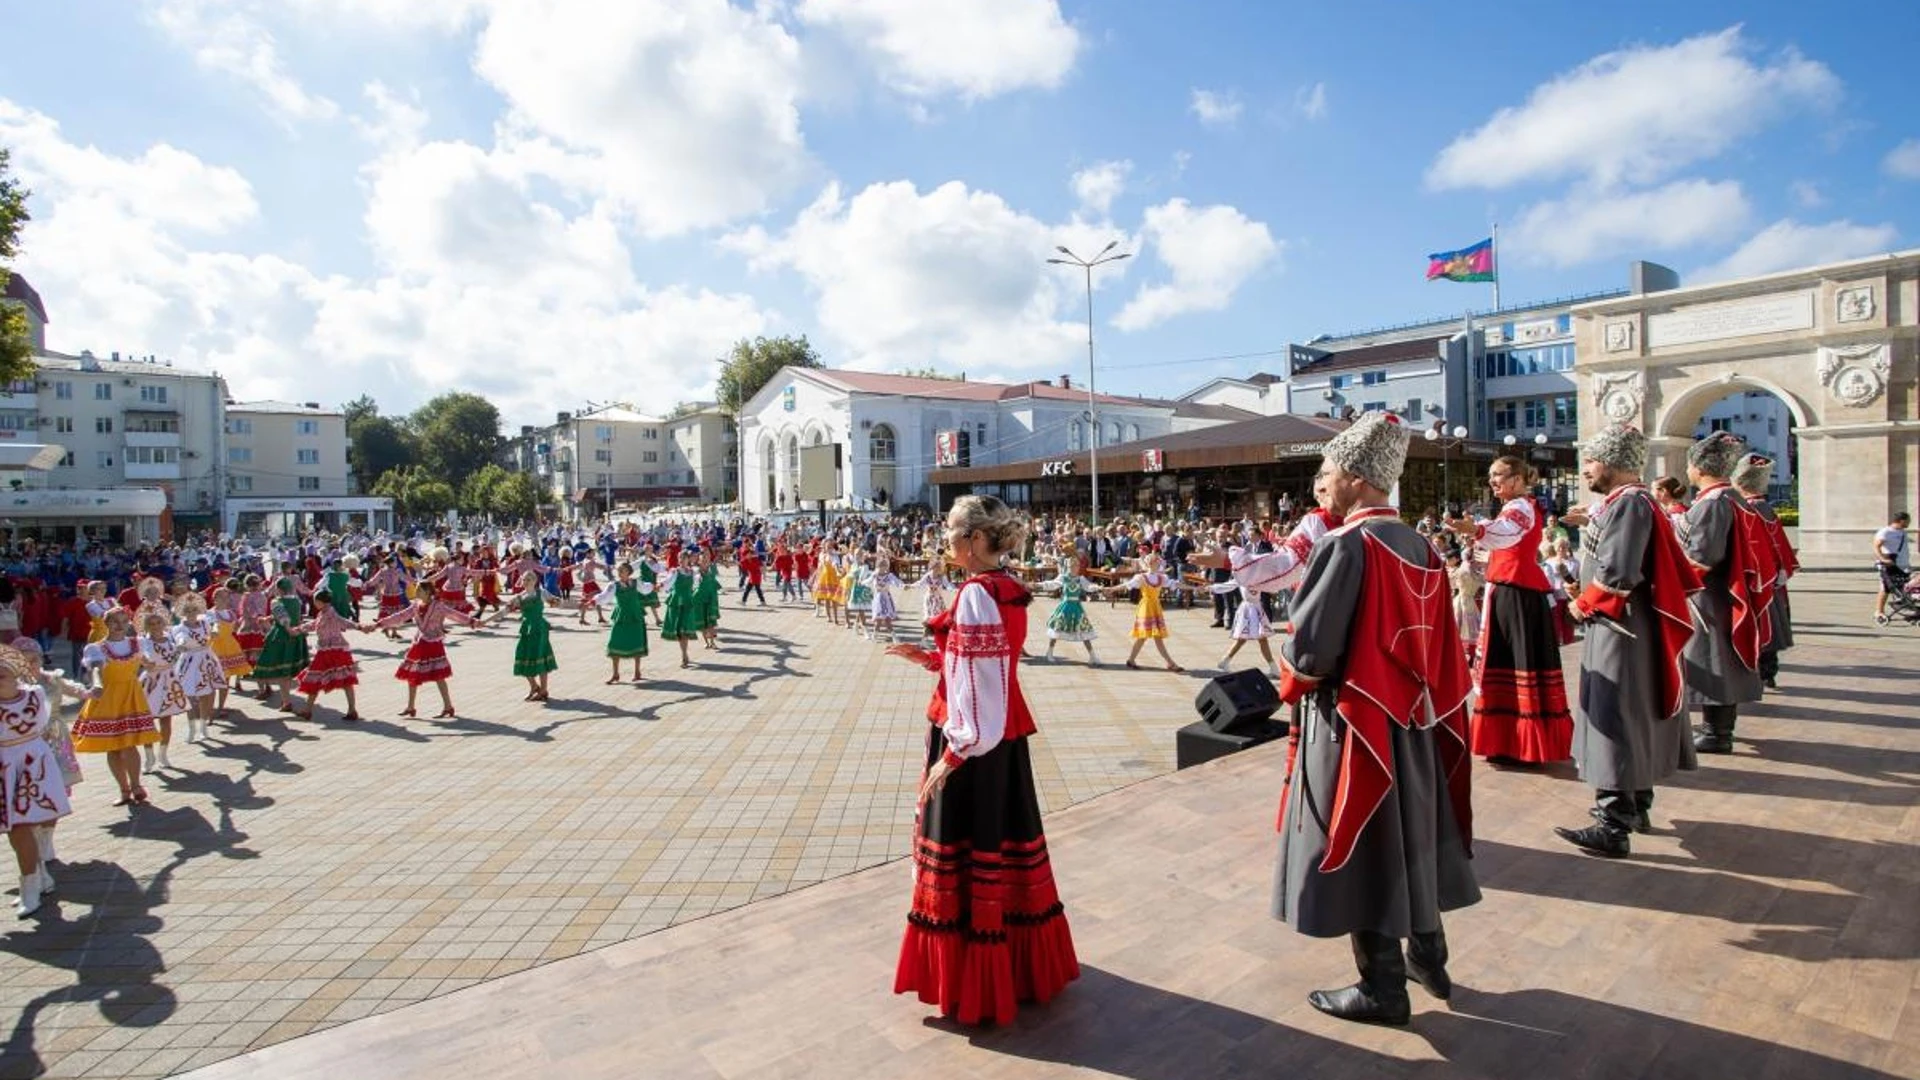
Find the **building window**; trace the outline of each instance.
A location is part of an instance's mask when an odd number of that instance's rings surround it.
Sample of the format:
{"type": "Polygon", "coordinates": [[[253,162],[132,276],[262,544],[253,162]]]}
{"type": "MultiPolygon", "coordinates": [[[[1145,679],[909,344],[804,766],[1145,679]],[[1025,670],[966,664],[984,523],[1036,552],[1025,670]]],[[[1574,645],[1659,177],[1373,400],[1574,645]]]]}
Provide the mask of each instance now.
{"type": "Polygon", "coordinates": [[[1127,437],[1129,441],[1137,441],[1141,438],[1140,429],[1137,424],[1129,424],[1127,437]]]}
{"type": "Polygon", "coordinates": [[[139,400],[144,403],[157,404],[164,404],[168,401],[167,387],[163,385],[141,385],[139,389],[139,400]]]}
{"type": "Polygon", "coordinates": [[[595,486],[603,489],[610,486],[611,478],[610,473],[595,473],[595,486]]]}
{"type": "Polygon", "coordinates": [[[35,425],[33,416],[25,413],[0,413],[0,430],[15,431],[27,430],[35,425]]]}
{"type": "Polygon", "coordinates": [[[1084,430],[1081,421],[1075,420],[1069,424],[1069,449],[1076,451],[1083,449],[1084,439],[1084,430]]]}
{"type": "Polygon", "coordinates": [[[1525,429],[1539,429],[1547,426],[1547,402],[1543,399],[1528,399],[1525,403],[1525,429]]]}
{"type": "Polygon", "coordinates": [[[94,383],[94,400],[112,400],[112,384],[104,382],[94,383]]]}
{"type": "Polygon", "coordinates": [[[227,422],[227,434],[234,435],[250,436],[253,432],[253,421],[249,418],[229,418],[227,422]]]}
{"type": "Polygon", "coordinates": [[[1373,371],[1362,374],[1362,386],[1373,386],[1384,385],[1387,380],[1387,371],[1373,371]]]}
{"type": "Polygon", "coordinates": [[[1516,427],[1518,418],[1517,402],[1511,399],[1497,403],[1493,410],[1493,427],[1496,432],[1510,430],[1516,427]]]}
{"type": "Polygon", "coordinates": [[[897,441],[894,429],[888,424],[878,424],[872,430],[869,437],[869,457],[872,462],[891,463],[897,459],[897,441]]]}
{"type": "Polygon", "coordinates": [[[307,465],[319,465],[319,451],[315,448],[303,448],[296,451],[296,464],[307,465]]]}
{"type": "Polygon", "coordinates": [[[1387,411],[1387,403],[1384,401],[1373,401],[1369,402],[1364,402],[1361,406],[1361,413],[1372,412],[1381,412],[1383,413],[1387,411]]]}
{"type": "Polygon", "coordinates": [[[315,476],[302,476],[298,478],[298,488],[302,491],[319,491],[321,486],[319,477],[315,476]]]}
{"type": "Polygon", "coordinates": [[[97,467],[102,468],[112,468],[114,464],[113,454],[109,451],[101,450],[96,452],[96,459],[97,467]]]}
{"type": "Polygon", "coordinates": [[[127,447],[125,454],[125,463],[131,465],[149,465],[178,464],[179,449],[174,447],[127,447]]]}
{"type": "Polygon", "coordinates": [[[126,431],[130,433],[155,434],[177,434],[181,431],[178,417],[143,416],[133,416],[127,422],[126,431]]]}
{"type": "Polygon", "coordinates": [[[319,432],[319,424],[317,420],[311,419],[298,419],[296,423],[296,434],[300,436],[317,436],[319,432]]]}
{"type": "Polygon", "coordinates": [[[644,463],[654,463],[658,461],[658,451],[643,451],[641,456],[644,463]]]}
{"type": "Polygon", "coordinates": [[[110,417],[97,417],[95,425],[96,434],[111,434],[114,430],[113,419],[110,417]]]}
{"type": "Polygon", "coordinates": [[[68,416],[56,417],[54,422],[55,432],[59,434],[71,434],[74,430],[74,425],[73,418],[68,416]]]}
{"type": "Polygon", "coordinates": [[[252,460],[252,449],[245,447],[229,447],[227,456],[229,464],[249,464],[252,460]]]}
{"type": "Polygon", "coordinates": [[[597,440],[601,442],[609,442],[613,441],[614,435],[614,429],[609,425],[597,425],[595,431],[597,440]]]}
{"type": "Polygon", "coordinates": [[[1349,388],[1352,384],[1352,377],[1350,374],[1332,375],[1329,384],[1331,389],[1338,391],[1349,388]]]}
{"type": "Polygon", "coordinates": [[[1707,423],[1707,429],[1709,432],[1732,431],[1733,418],[1712,418],[1707,423]]]}
{"type": "Polygon", "coordinates": [[[67,451],[58,464],[58,468],[71,468],[75,467],[75,455],[73,451],[67,451]]]}
{"type": "Polygon", "coordinates": [[[642,476],[642,483],[646,486],[657,486],[658,482],[658,473],[644,473],[642,476]]]}
{"type": "Polygon", "coordinates": [[[1407,420],[1417,425],[1423,421],[1424,405],[1423,400],[1415,396],[1407,400],[1403,414],[1407,420]]]}
{"type": "Polygon", "coordinates": [[[229,491],[236,492],[244,492],[251,491],[253,486],[253,477],[244,475],[229,475],[228,484],[229,491]]]}
{"type": "Polygon", "coordinates": [[[644,430],[644,438],[651,440],[656,440],[660,437],[658,429],[652,428],[648,428],[644,430]]]}
{"type": "Polygon", "coordinates": [[[1577,425],[1576,403],[1578,399],[1573,395],[1564,395],[1554,398],[1554,426],[1558,428],[1573,427],[1577,425]]]}
{"type": "Polygon", "coordinates": [[[73,385],[71,381],[54,381],[53,386],[57,400],[71,400],[73,396],[73,385]]]}

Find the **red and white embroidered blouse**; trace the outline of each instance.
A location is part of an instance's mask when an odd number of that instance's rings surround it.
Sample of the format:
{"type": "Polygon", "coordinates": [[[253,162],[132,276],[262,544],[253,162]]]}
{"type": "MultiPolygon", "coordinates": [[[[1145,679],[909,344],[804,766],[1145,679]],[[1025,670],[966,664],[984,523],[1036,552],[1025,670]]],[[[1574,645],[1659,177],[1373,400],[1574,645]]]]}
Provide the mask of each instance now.
{"type": "Polygon", "coordinates": [[[1018,682],[1018,659],[1026,634],[1029,593],[1023,584],[1001,570],[974,576],[962,585],[951,608],[926,622],[935,639],[934,659],[941,674],[928,709],[928,719],[941,726],[948,744],[945,756],[951,767],[989,752],[1002,742],[1031,735],[1037,729],[1018,682]]]}

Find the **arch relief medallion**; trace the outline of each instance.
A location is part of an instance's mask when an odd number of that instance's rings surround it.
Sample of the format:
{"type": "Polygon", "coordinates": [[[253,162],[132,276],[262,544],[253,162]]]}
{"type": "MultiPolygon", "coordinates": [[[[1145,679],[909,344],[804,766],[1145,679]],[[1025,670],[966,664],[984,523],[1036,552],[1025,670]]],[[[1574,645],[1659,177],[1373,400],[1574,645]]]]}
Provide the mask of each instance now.
{"type": "Polygon", "coordinates": [[[1821,383],[1841,405],[1852,408],[1862,408],[1874,403],[1885,391],[1891,371],[1890,348],[1885,342],[1852,346],[1820,348],[1818,355],[1818,374],[1821,383]]]}
{"type": "Polygon", "coordinates": [[[1644,402],[1645,390],[1644,373],[1639,371],[1611,374],[1599,374],[1594,377],[1593,395],[1594,403],[1608,423],[1626,423],[1638,416],[1644,402]]]}

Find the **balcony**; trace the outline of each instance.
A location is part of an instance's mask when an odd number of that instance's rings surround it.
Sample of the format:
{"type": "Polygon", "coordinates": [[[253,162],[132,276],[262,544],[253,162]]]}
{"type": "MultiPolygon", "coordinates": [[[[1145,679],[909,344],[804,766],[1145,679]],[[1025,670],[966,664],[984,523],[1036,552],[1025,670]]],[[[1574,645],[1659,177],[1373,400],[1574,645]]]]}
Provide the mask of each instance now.
{"type": "Polygon", "coordinates": [[[145,480],[178,480],[182,478],[181,464],[177,462],[150,464],[129,463],[124,464],[125,477],[128,481],[145,480]]]}
{"type": "Polygon", "coordinates": [[[182,446],[182,435],[178,432],[145,432],[129,430],[124,433],[125,445],[129,447],[167,447],[178,448],[182,446]]]}
{"type": "Polygon", "coordinates": [[[10,393],[0,391],[0,409],[8,410],[37,411],[38,407],[38,396],[36,390],[16,390],[10,393]]]}

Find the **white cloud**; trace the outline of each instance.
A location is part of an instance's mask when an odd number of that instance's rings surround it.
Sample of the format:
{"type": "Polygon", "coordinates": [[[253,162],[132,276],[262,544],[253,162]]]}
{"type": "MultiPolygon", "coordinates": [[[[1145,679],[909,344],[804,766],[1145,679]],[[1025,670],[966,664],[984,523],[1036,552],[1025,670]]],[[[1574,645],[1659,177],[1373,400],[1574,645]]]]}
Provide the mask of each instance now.
{"type": "Polygon", "coordinates": [[[1789,186],[1789,190],[1797,203],[1804,208],[1817,208],[1826,204],[1828,200],[1817,184],[1811,181],[1795,180],[1789,186]]]}
{"type": "Polygon", "coordinates": [[[1500,109],[1482,128],[1458,138],[1441,152],[1426,175],[1433,188],[1501,188],[1527,181],[1578,177],[1600,186],[1656,182],[1690,163],[1710,159],[1791,107],[1831,103],[1840,95],[1840,82],[1831,70],[1788,49],[1773,60],[1756,62],[1738,26],[1664,46],[1640,46],[1603,54],[1535,88],[1524,105],[1500,109]]]}
{"type": "Polygon", "coordinates": [[[1133,168],[1132,162],[1123,160],[1098,162],[1073,174],[1070,183],[1082,213],[1103,219],[1109,215],[1113,201],[1125,190],[1127,179],[1133,168]]]}
{"type": "Polygon", "coordinates": [[[243,5],[232,0],[157,0],[149,10],[153,21],[171,38],[191,51],[198,66],[232,76],[261,94],[268,112],[283,124],[330,119],[339,114],[337,105],[325,97],[307,92],[284,68],[273,34],[243,5]]]}
{"type": "Polygon", "coordinates": [[[1689,280],[1701,282],[1727,280],[1868,256],[1893,250],[1899,233],[1893,224],[1857,225],[1846,219],[1811,226],[1785,218],[1770,225],[1746,241],[1720,262],[1696,272],[1689,280]]]}
{"type": "Polygon", "coordinates": [[[908,181],[872,184],[849,199],[833,183],[777,238],[755,227],[729,238],[728,245],[750,256],[755,269],[791,268],[817,293],[819,325],[847,350],[854,364],[884,368],[929,364],[972,372],[1007,372],[1052,366],[1072,353],[1085,330],[1057,317],[1064,301],[1081,295],[1077,278],[1071,287],[1044,264],[1054,244],[1081,239],[1014,210],[997,195],[950,182],[923,193],[908,181]]]}
{"type": "Polygon", "coordinates": [[[400,150],[412,147],[419,143],[429,121],[428,113],[420,106],[417,92],[410,92],[405,100],[382,83],[376,80],[363,87],[363,93],[369,103],[369,115],[353,118],[354,125],[366,139],[384,151],[400,150]]]}
{"type": "Polygon", "coordinates": [[[1889,175],[1901,179],[1920,180],[1920,139],[1907,139],[1890,151],[1883,160],[1883,169],[1889,175]]]}
{"type": "Polygon", "coordinates": [[[901,93],[922,97],[951,93],[975,100],[1029,87],[1056,88],[1072,69],[1081,46],[1080,34],[1063,18],[1057,0],[970,0],[964,3],[929,3],[924,0],[801,0],[796,13],[802,24],[836,30],[874,58],[882,79],[901,93]]]}
{"type": "Polygon", "coordinates": [[[799,124],[800,44],[768,15],[739,9],[723,0],[634,0],[612,5],[593,0],[494,0],[475,54],[474,69],[506,97],[512,112],[509,127],[523,130],[560,180],[613,203],[647,235],[660,236],[718,225],[761,211],[810,171],[799,124]]]}
{"type": "Polygon", "coordinates": [[[366,389],[391,411],[406,411],[433,394],[453,387],[485,393],[515,422],[535,419],[607,387],[609,379],[664,402],[693,398],[711,387],[714,358],[735,338],[767,332],[772,318],[749,297],[680,286],[649,287],[635,281],[629,254],[607,214],[593,211],[571,217],[530,197],[513,159],[459,142],[391,150],[364,170],[369,192],[367,226],[379,273],[364,280],[319,275],[282,257],[236,251],[259,217],[251,187],[239,173],[163,144],[128,159],[70,143],[51,119],[0,98],[0,142],[14,149],[14,166],[34,192],[32,222],[19,265],[51,307],[54,349],[151,352],[222,372],[236,396],[337,401],[366,389]]]}
{"type": "Polygon", "coordinates": [[[1143,286],[1112,321],[1122,330],[1140,330],[1182,313],[1223,310],[1231,301],[1234,293],[1251,275],[1279,256],[1285,246],[1272,238],[1266,225],[1248,218],[1234,207],[1222,205],[1194,208],[1184,199],[1176,198],[1146,211],[1142,232],[1158,260],[1171,271],[1171,282],[1143,286]]]}
{"type": "Polygon", "coordinates": [[[1214,127],[1228,127],[1236,123],[1243,109],[1243,104],[1232,91],[1219,92],[1196,88],[1191,91],[1190,109],[1203,125],[1214,127]]]}
{"type": "Polygon", "coordinates": [[[460,29],[485,8],[490,0],[277,0],[288,5],[297,13],[312,20],[331,23],[349,20],[355,23],[393,30],[429,29],[450,32],[460,29]]]}
{"type": "Polygon", "coordinates": [[[1327,112],[1326,83],[1322,81],[1300,89],[1295,95],[1295,108],[1297,113],[1308,121],[1318,121],[1324,118],[1327,112]]]}
{"type": "Polygon", "coordinates": [[[1722,242],[1738,234],[1750,218],[1750,205],[1739,183],[1682,180],[1652,190],[1626,193],[1577,191],[1564,199],[1539,203],[1526,209],[1504,249],[1523,260],[1567,266],[1595,259],[1653,250],[1677,250],[1703,243],[1722,242]]]}

